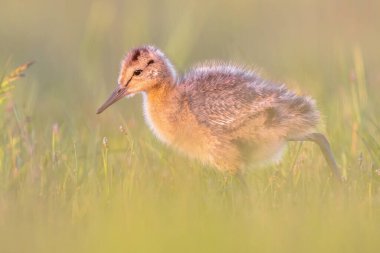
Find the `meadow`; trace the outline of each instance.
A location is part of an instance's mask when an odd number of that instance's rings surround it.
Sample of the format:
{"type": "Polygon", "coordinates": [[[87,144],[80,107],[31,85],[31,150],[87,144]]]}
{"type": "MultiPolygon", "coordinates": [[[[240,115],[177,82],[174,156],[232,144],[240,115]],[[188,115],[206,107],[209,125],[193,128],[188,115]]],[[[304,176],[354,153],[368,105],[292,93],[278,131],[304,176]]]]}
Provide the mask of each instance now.
{"type": "Polygon", "coordinates": [[[380,252],[380,102],[377,97],[380,92],[380,2],[375,0],[364,1],[324,0],[261,1],[257,0],[207,1],[142,0],[138,1],[43,1],[0,0],[0,253],[38,252],[314,252],[380,252]],[[144,122],[140,96],[120,101],[101,115],[95,115],[96,110],[115,87],[120,60],[127,49],[142,44],[153,44],[163,49],[181,74],[195,62],[210,59],[229,60],[259,69],[264,77],[281,82],[300,93],[314,96],[324,118],[319,129],[327,135],[347,181],[342,184],[334,180],[318,147],[310,143],[292,143],[280,164],[246,172],[247,191],[233,178],[226,179],[218,172],[185,157],[157,141],[144,122]],[[21,65],[35,60],[32,66],[21,65]]]}

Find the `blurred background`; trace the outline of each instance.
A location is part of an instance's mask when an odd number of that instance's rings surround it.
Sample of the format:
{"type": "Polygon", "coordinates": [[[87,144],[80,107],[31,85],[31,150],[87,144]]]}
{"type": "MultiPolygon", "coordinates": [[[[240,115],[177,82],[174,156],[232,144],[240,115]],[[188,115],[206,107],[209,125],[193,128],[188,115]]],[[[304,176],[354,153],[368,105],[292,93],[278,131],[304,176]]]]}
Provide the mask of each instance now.
{"type": "Polygon", "coordinates": [[[14,90],[0,107],[0,252],[7,252],[154,252],[274,252],[279,250],[289,252],[378,252],[380,196],[380,124],[378,119],[380,102],[377,96],[380,91],[380,0],[236,0],[202,1],[148,0],[130,1],[114,0],[48,1],[0,0],[0,80],[19,65],[34,60],[24,79],[17,80],[14,90]],[[94,114],[116,85],[120,61],[129,48],[150,43],[162,49],[172,61],[180,74],[197,62],[212,59],[231,61],[258,69],[266,78],[286,84],[297,92],[314,96],[323,115],[324,122],[319,128],[329,136],[338,161],[351,179],[343,188],[330,181],[325,162],[317,149],[307,144],[291,146],[281,166],[247,174],[251,195],[247,198],[236,186],[226,187],[220,175],[167,149],[155,139],[143,121],[140,95],[121,101],[101,115],[94,114]]]}
{"type": "MultiPolygon", "coordinates": [[[[92,126],[98,122],[103,124],[115,114],[109,112],[97,118],[92,114],[115,87],[120,60],[130,48],[143,44],[153,44],[164,50],[181,74],[195,62],[210,59],[230,60],[258,68],[268,77],[276,81],[287,82],[292,88],[296,88],[317,98],[321,107],[337,107],[345,93],[350,91],[349,75],[343,76],[353,70],[354,58],[357,51],[365,64],[367,82],[372,95],[379,89],[380,75],[378,71],[380,63],[379,36],[380,26],[379,1],[331,1],[327,0],[259,1],[248,0],[226,1],[146,1],[79,1],[74,4],[68,1],[13,1],[1,0],[0,29],[1,42],[0,53],[0,65],[6,70],[31,59],[37,62],[29,74],[28,84],[19,84],[17,98],[45,127],[56,121],[67,121],[75,117],[85,118],[92,126]]],[[[122,111],[125,118],[140,118],[140,103],[136,101],[119,103],[112,109],[122,111]]]]}

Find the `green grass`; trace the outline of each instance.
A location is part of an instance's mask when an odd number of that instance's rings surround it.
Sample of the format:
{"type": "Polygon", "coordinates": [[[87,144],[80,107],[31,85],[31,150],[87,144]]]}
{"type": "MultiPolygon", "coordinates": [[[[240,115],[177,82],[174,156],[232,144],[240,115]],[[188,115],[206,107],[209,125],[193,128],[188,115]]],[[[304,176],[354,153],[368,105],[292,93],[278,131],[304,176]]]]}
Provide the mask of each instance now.
{"type": "Polygon", "coordinates": [[[376,10],[379,4],[375,1],[362,5],[358,2],[304,1],[280,3],[240,0],[233,3],[206,2],[196,1],[187,4],[185,14],[177,12],[182,5],[174,1],[166,1],[159,7],[152,1],[122,4],[116,1],[81,2],[75,6],[35,1],[22,8],[15,2],[4,2],[5,12],[0,15],[0,33],[3,45],[0,49],[0,204],[0,252],[249,252],[380,252],[380,112],[378,100],[380,57],[378,49],[379,40],[376,10]],[[239,62],[262,65],[273,80],[286,80],[290,88],[315,96],[324,117],[324,124],[319,128],[328,135],[337,159],[348,179],[343,185],[333,179],[319,149],[311,143],[291,143],[281,164],[263,169],[248,171],[245,175],[248,187],[247,192],[233,177],[227,180],[218,172],[190,160],[158,142],[143,122],[140,97],[120,102],[100,116],[95,115],[96,109],[112,89],[122,53],[133,45],[147,42],[157,44],[167,52],[181,71],[197,60],[209,58],[233,59],[239,62]],[[38,60],[32,68],[12,71],[19,62],[26,62],[28,58],[38,60]],[[26,71],[26,78],[18,79],[22,71],[26,71]],[[63,12],[50,16],[59,7],[63,12]],[[55,29],[48,28],[47,23],[53,25],[55,29]],[[9,79],[13,72],[16,79],[9,79]],[[162,14],[155,13],[161,7],[162,14]]]}
{"type": "Polygon", "coordinates": [[[73,130],[55,123],[43,136],[36,136],[37,131],[16,105],[10,105],[7,111],[2,104],[3,130],[0,146],[0,222],[1,252],[226,252],[271,252],[275,251],[304,252],[370,252],[379,249],[378,237],[380,230],[380,175],[377,169],[379,153],[379,126],[365,118],[361,111],[359,83],[352,83],[352,111],[355,118],[357,145],[365,147],[359,157],[352,154],[358,154],[359,147],[352,146],[345,151],[340,143],[350,142],[351,136],[336,137],[330,134],[331,140],[341,151],[335,152],[342,157],[343,168],[348,177],[348,182],[341,184],[334,181],[319,150],[311,144],[291,145],[282,164],[263,170],[247,172],[248,194],[232,178],[227,183],[219,173],[184,158],[160,145],[146,129],[140,137],[136,137],[126,123],[121,122],[122,128],[112,127],[112,136],[103,138],[99,130],[92,131],[78,123],[73,130]]]}

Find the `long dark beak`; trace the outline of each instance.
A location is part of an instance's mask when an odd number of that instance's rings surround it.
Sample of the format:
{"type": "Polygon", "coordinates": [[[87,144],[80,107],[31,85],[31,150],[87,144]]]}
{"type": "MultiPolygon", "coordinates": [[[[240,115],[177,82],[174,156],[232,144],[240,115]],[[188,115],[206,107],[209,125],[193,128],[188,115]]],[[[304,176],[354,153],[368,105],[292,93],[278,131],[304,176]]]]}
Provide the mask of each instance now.
{"type": "Polygon", "coordinates": [[[127,95],[127,88],[125,87],[119,88],[121,87],[117,87],[112,93],[110,96],[102,106],[98,109],[96,113],[99,114],[105,110],[107,108],[116,102],[121,99],[126,95],[127,95]]]}

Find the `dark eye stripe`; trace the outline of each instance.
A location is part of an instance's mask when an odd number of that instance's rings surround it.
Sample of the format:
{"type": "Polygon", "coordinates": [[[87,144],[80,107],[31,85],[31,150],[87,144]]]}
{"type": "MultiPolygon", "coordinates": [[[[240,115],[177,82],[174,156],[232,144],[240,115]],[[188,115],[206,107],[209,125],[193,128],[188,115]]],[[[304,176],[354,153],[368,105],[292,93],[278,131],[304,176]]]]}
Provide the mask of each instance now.
{"type": "Polygon", "coordinates": [[[142,71],[141,69],[137,69],[139,70],[135,70],[133,74],[136,76],[140,75],[142,71]]]}

